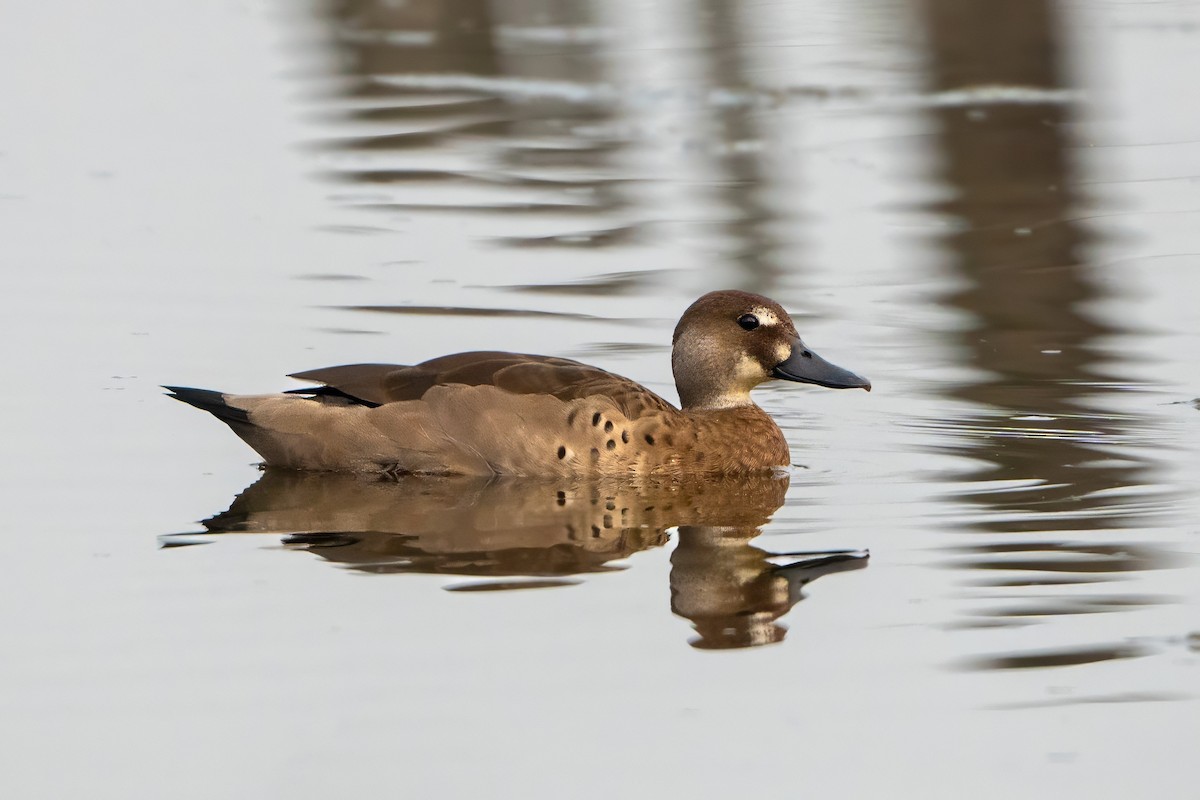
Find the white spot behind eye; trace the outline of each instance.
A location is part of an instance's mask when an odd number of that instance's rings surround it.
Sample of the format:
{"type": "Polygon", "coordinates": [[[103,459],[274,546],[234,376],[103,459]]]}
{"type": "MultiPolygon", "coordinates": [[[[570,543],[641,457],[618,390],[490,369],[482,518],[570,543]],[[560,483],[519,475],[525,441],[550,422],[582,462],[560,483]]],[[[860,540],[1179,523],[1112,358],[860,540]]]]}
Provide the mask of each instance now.
{"type": "Polygon", "coordinates": [[[779,319],[773,311],[765,307],[756,307],[749,312],[758,318],[760,326],[764,326],[775,325],[779,323],[779,319]]]}

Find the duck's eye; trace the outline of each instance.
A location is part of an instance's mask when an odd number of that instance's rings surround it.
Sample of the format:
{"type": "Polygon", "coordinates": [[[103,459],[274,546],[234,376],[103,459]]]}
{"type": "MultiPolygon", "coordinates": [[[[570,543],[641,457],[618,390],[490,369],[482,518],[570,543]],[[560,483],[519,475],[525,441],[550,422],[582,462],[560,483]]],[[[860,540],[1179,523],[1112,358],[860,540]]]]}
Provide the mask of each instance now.
{"type": "Polygon", "coordinates": [[[758,328],[760,324],[759,320],[754,314],[744,314],[738,318],[737,322],[741,328],[748,331],[752,331],[758,328]]]}

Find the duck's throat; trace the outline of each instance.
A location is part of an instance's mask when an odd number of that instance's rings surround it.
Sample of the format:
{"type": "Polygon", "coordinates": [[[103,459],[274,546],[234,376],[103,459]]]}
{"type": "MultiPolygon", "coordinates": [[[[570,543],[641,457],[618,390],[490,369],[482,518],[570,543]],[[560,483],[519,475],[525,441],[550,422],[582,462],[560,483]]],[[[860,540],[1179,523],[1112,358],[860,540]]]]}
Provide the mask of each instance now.
{"type": "Polygon", "coordinates": [[[751,407],[758,408],[750,396],[749,391],[742,390],[732,391],[715,391],[710,388],[706,390],[685,391],[683,387],[679,387],[680,400],[682,409],[686,411],[717,411],[751,407]]]}

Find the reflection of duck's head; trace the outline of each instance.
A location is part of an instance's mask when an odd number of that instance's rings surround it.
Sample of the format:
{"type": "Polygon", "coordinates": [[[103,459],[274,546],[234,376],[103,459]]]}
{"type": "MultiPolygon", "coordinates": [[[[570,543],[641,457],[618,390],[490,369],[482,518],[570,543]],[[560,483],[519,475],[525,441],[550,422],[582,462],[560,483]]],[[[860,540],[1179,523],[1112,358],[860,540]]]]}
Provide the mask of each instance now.
{"type": "Polygon", "coordinates": [[[692,621],[699,636],[690,643],[700,649],[722,649],[757,646],[782,641],[787,628],[775,622],[803,598],[802,588],[820,575],[866,566],[866,554],[859,552],[837,552],[826,554],[771,554],[751,545],[749,541],[758,534],[757,529],[741,527],[684,527],[679,529],[679,542],[671,558],[672,611],[692,621]],[[790,563],[776,564],[771,559],[788,558],[790,563]]]}
{"type": "Polygon", "coordinates": [[[786,582],[775,579],[765,552],[750,545],[748,541],[759,533],[756,529],[732,528],[680,528],[679,542],[671,558],[671,577],[672,611],[691,620],[699,636],[690,643],[705,650],[754,646],[781,641],[787,630],[774,621],[790,608],[786,582]]]}

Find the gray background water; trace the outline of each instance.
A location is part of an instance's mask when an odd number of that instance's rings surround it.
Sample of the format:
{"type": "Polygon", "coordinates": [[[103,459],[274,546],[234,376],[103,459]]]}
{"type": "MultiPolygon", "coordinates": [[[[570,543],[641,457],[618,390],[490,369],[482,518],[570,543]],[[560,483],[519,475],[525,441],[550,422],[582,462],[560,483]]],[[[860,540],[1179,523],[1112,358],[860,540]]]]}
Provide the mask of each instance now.
{"type": "MultiPolygon", "coordinates": [[[[5,797],[688,796],[831,794],[847,797],[1196,797],[1200,568],[1198,561],[1200,254],[1200,18],[1196,2],[571,2],[48,2],[4,4],[0,40],[0,300],[8,388],[0,395],[7,553],[0,602],[0,791],[5,797]],[[519,568],[478,575],[443,553],[426,569],[358,569],[269,533],[188,537],[259,477],[253,454],[214,420],[161,397],[160,382],[251,392],[287,388],[286,372],[352,361],[415,361],[454,350],[495,347],[584,358],[673,396],[667,355],[674,319],[699,293],[726,286],[765,292],[792,310],[809,345],[874,380],[872,395],[773,385],[756,394],[787,432],[795,459],[785,503],[753,544],[766,552],[869,547],[869,567],[813,582],[777,644],[716,652],[696,648],[692,621],[671,612],[687,557],[678,534],[611,554],[620,568],[529,591],[447,592],[522,579],[519,568]]],[[[509,514],[521,498],[505,494],[476,507],[509,514]]]]}

